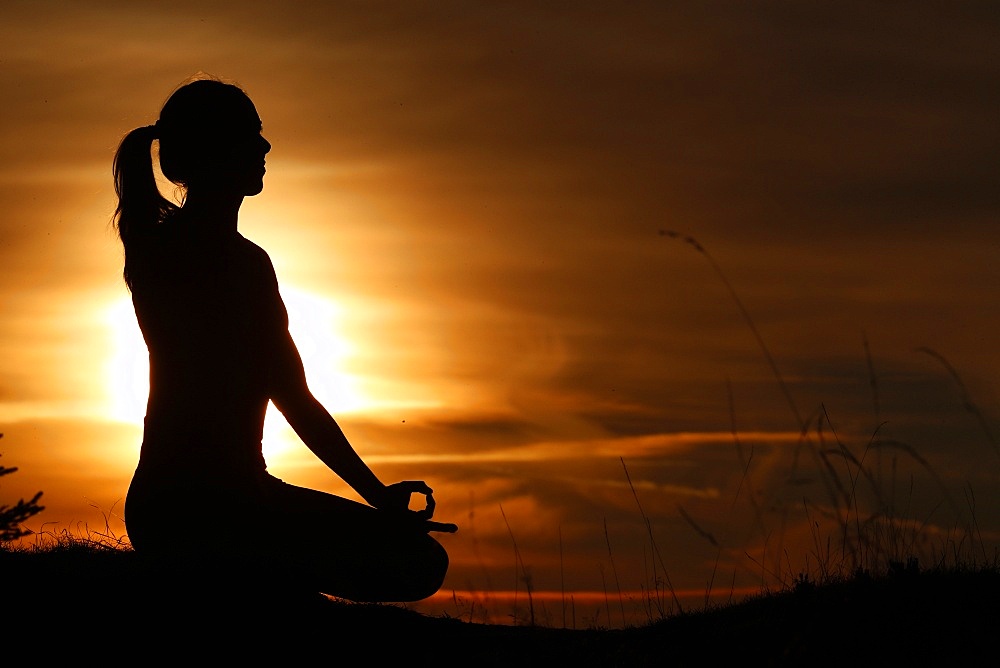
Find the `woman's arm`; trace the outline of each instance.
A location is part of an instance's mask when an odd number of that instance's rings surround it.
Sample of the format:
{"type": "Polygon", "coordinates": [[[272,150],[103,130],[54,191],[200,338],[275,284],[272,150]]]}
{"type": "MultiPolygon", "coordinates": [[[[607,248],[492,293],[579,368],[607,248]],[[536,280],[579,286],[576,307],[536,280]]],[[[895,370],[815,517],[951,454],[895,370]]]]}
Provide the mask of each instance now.
{"type": "Polygon", "coordinates": [[[308,388],[300,356],[290,335],[286,332],[279,344],[271,399],[303,442],[332,470],[361,495],[364,500],[374,507],[383,507],[386,503],[386,487],[358,455],[338,424],[322,404],[316,399],[308,388]]]}
{"type": "MultiPolygon", "coordinates": [[[[273,267],[264,253],[276,310],[274,314],[281,329],[273,345],[270,374],[270,398],[296,433],[313,453],[356,491],[368,504],[380,509],[403,513],[410,512],[417,519],[429,520],[433,516],[434,502],[431,489],[424,481],[403,481],[386,486],[373,472],[357,453],[336,421],[308,388],[302,360],[287,327],[287,313],[281,300],[273,267]],[[424,494],[427,501],[425,510],[409,511],[409,502],[412,493],[424,494]]],[[[427,521],[428,530],[441,531],[453,531],[458,527],[427,521]]]]}
{"type": "MultiPolygon", "coordinates": [[[[433,516],[434,504],[431,488],[423,481],[402,481],[387,486],[381,482],[357,453],[335,420],[308,388],[301,359],[291,337],[286,332],[279,357],[281,382],[277,383],[271,399],[298,435],[316,456],[361,495],[364,500],[375,508],[401,513],[412,512],[414,519],[429,520],[433,516]],[[412,493],[423,494],[427,499],[424,510],[412,511],[408,508],[412,493]]],[[[451,525],[428,522],[427,530],[454,531],[457,527],[451,525]]]]}

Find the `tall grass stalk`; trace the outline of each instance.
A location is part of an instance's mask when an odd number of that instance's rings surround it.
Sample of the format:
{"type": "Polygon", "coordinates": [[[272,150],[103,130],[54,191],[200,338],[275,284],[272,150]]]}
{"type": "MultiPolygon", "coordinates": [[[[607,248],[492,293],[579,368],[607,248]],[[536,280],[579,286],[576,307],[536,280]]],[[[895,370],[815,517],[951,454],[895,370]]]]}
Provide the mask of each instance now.
{"type": "Polygon", "coordinates": [[[747,310],[732,284],[711,255],[694,237],[671,230],[661,230],[661,234],[673,239],[679,239],[693,248],[704,257],[727,290],[744,320],[754,337],[763,355],[775,378],[784,397],[800,428],[805,428],[805,423],[782,375],[771,353],[748,310],[747,310]]]}
{"type": "Polygon", "coordinates": [[[1000,458],[1000,448],[985,417],[979,407],[972,399],[965,384],[959,374],[943,355],[928,347],[921,347],[916,350],[932,357],[943,366],[956,383],[963,406],[968,412],[974,416],[984,433],[991,448],[996,455],[1000,458]]]}
{"type": "MultiPolygon", "coordinates": [[[[620,457],[627,481],[647,530],[652,555],[656,557],[656,561],[652,562],[653,566],[654,584],[657,582],[656,573],[656,564],[658,560],[662,571],[665,584],[672,597],[673,602],[679,612],[683,612],[683,608],[673,586],[667,569],[663,561],[660,551],[653,534],[651,522],[643,509],[625,463],[624,458],[620,457]]],[[[666,611],[657,598],[657,602],[661,618],[666,615],[666,611]]],[[[658,584],[655,589],[659,589],[658,584]]]]}
{"type": "Polygon", "coordinates": [[[560,595],[562,619],[562,624],[563,628],[566,628],[566,611],[565,588],[564,566],[563,553],[563,545],[561,529],[561,523],[558,528],[559,548],[560,582],[560,595]]]}
{"type": "Polygon", "coordinates": [[[598,562],[598,568],[600,573],[604,598],[606,614],[608,618],[608,623],[610,624],[611,617],[610,610],[610,604],[605,573],[603,563],[598,562]]]}
{"type": "MultiPolygon", "coordinates": [[[[866,334],[862,331],[862,341],[872,398],[872,405],[875,424],[882,426],[878,378],[875,368],[868,339],[866,334]]],[[[876,451],[875,479],[878,488],[882,490],[882,464],[881,451],[876,451]]]]}
{"type": "Polygon", "coordinates": [[[532,592],[532,579],[524,564],[521,554],[509,522],[505,514],[501,503],[500,511],[512,541],[515,558],[515,579],[514,602],[514,620],[516,624],[517,604],[517,595],[518,591],[517,584],[517,568],[520,567],[522,577],[524,581],[528,600],[529,612],[529,626],[535,626],[535,615],[532,592]]]}
{"type": "MultiPolygon", "coordinates": [[[[607,524],[606,516],[603,520],[605,542],[607,547],[609,560],[615,580],[618,596],[619,605],[621,614],[623,627],[627,625],[624,607],[623,595],[619,578],[611,546],[607,524]]],[[[610,613],[609,615],[609,624],[610,622],[610,613]]]]}

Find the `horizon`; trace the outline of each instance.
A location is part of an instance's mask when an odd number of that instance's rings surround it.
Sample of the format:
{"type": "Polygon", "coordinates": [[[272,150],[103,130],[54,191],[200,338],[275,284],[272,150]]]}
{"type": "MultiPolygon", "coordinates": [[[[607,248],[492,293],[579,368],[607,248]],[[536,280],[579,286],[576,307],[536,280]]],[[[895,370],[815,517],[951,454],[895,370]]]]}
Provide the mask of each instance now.
{"type": "MultiPolygon", "coordinates": [[[[872,555],[939,556],[956,547],[986,556],[1000,545],[997,357],[992,336],[1000,324],[998,200],[1000,11],[987,7],[871,7],[863,2],[805,9],[726,2],[676,9],[642,1],[622,8],[592,1],[566,13],[525,3],[493,7],[459,3],[273,8],[263,2],[138,8],[106,3],[42,7],[18,0],[0,9],[0,74],[9,93],[0,113],[0,305],[0,463],[19,471],[0,480],[0,505],[41,492],[45,510],[25,524],[37,532],[124,530],[119,515],[141,442],[146,354],[121,276],[121,249],[109,225],[114,203],[110,158],[129,130],[153,122],[171,90],[200,71],[241,84],[256,105],[272,148],[263,192],[242,205],[240,231],[272,257],[310,386],[383,482],[423,478],[434,490],[437,520],[459,524],[457,535],[439,535],[453,562],[442,592],[505,592],[529,579],[538,592],[602,592],[610,588],[613,558],[625,591],[640,591],[665,574],[677,591],[702,592],[712,576],[739,589],[813,565],[849,520],[873,519],[901,532],[869,547],[872,555]]],[[[358,498],[305,448],[271,406],[263,439],[269,470],[288,482],[358,498]]],[[[209,530],[216,520],[194,510],[179,539],[209,530]]]]}

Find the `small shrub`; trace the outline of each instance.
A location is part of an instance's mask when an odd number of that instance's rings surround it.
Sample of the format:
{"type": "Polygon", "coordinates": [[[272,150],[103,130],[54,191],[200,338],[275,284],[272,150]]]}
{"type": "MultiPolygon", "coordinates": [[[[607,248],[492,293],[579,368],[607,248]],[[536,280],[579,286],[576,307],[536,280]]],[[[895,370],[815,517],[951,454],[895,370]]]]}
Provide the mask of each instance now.
{"type": "MultiPolygon", "coordinates": [[[[31,531],[22,527],[23,522],[42,511],[45,507],[36,504],[42,495],[40,490],[29,500],[20,499],[12,506],[0,505],[0,543],[9,542],[30,534],[31,531]]],[[[0,476],[10,474],[18,470],[16,467],[5,467],[0,464],[0,476]]],[[[0,439],[4,435],[0,434],[0,439]]]]}

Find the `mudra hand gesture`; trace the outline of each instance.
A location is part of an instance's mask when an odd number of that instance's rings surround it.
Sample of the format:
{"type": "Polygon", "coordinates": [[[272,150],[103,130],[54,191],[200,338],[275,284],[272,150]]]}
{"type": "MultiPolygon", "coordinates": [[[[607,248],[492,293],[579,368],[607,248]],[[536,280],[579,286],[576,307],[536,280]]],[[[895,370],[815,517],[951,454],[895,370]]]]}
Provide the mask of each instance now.
{"type": "Polygon", "coordinates": [[[457,531],[457,525],[449,523],[443,523],[431,521],[435,507],[432,489],[423,481],[401,481],[385,487],[383,498],[378,505],[380,509],[392,512],[405,513],[421,524],[426,531],[431,531],[453,533],[457,531]],[[411,497],[415,493],[425,495],[426,503],[424,509],[414,510],[410,508],[411,497]]]}

